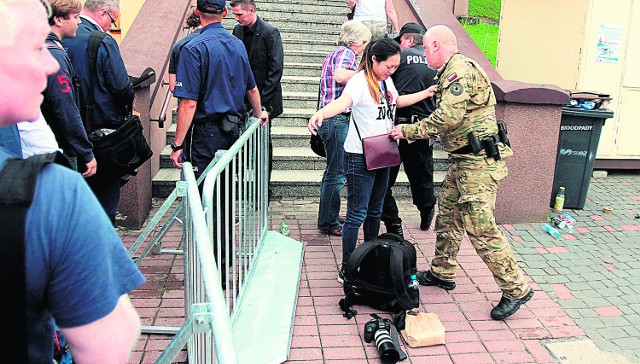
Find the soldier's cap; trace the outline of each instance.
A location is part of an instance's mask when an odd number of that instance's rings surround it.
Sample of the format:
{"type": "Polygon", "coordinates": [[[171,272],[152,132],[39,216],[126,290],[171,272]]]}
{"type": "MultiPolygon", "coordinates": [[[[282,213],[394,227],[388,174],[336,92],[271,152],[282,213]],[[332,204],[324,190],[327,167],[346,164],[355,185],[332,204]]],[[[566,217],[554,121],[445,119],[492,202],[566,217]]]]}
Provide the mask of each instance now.
{"type": "Polygon", "coordinates": [[[197,0],[197,8],[200,12],[212,14],[221,14],[225,10],[226,6],[226,0],[197,0]]]}
{"type": "Polygon", "coordinates": [[[399,43],[401,42],[401,38],[404,34],[411,33],[415,33],[424,35],[425,33],[425,29],[421,26],[419,24],[412,22],[410,22],[403,25],[399,33],[399,34],[394,40],[399,43]]]}

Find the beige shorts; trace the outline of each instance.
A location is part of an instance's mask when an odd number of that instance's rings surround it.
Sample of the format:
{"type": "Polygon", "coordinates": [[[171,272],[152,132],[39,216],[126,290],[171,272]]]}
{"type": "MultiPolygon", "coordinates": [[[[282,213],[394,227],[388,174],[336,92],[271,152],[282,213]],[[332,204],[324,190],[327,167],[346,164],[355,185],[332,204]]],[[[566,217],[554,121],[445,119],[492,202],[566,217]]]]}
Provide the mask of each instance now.
{"type": "Polygon", "coordinates": [[[372,41],[388,36],[388,27],[386,21],[377,21],[363,20],[362,23],[369,28],[372,34],[371,42],[372,41]]]}

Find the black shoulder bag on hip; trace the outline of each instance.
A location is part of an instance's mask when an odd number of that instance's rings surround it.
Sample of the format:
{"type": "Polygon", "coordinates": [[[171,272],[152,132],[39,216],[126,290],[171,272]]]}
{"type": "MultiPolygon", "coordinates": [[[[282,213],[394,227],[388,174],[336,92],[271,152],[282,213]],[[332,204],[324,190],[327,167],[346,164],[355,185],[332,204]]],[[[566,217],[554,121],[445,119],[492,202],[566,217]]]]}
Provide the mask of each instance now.
{"type": "Polygon", "coordinates": [[[90,36],[88,47],[89,61],[91,69],[92,84],[88,91],[85,120],[88,137],[93,144],[93,152],[98,164],[96,176],[111,178],[117,178],[127,175],[136,175],[138,167],[151,158],[153,153],[143,134],[143,128],[139,116],[129,113],[124,119],[122,125],[112,132],[108,133],[101,130],[93,130],[93,121],[95,109],[95,101],[94,88],[97,83],[96,67],[98,51],[102,40],[108,34],[98,31],[93,31],[90,36]]]}

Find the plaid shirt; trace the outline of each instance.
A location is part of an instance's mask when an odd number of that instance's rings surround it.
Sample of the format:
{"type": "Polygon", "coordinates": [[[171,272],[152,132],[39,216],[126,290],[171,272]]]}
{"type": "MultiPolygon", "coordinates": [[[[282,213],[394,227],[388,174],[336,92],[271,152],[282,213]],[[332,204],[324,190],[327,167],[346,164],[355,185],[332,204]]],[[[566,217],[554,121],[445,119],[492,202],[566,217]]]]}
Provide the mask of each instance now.
{"type": "Polygon", "coordinates": [[[323,107],[340,96],[344,89],[345,85],[338,83],[334,80],[334,73],[337,68],[344,68],[350,70],[357,70],[356,54],[352,49],[342,46],[338,46],[335,50],[326,57],[323,63],[321,76],[320,97],[320,107],[323,107]]]}

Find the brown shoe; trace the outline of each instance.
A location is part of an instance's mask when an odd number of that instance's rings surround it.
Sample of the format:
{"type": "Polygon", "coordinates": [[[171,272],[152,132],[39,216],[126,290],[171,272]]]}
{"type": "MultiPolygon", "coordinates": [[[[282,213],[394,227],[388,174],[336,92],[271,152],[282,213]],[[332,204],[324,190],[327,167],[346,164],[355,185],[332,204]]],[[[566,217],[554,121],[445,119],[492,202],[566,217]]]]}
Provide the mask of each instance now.
{"type": "Polygon", "coordinates": [[[327,230],[320,230],[327,234],[335,236],[342,236],[342,226],[339,227],[335,229],[327,230]]]}

